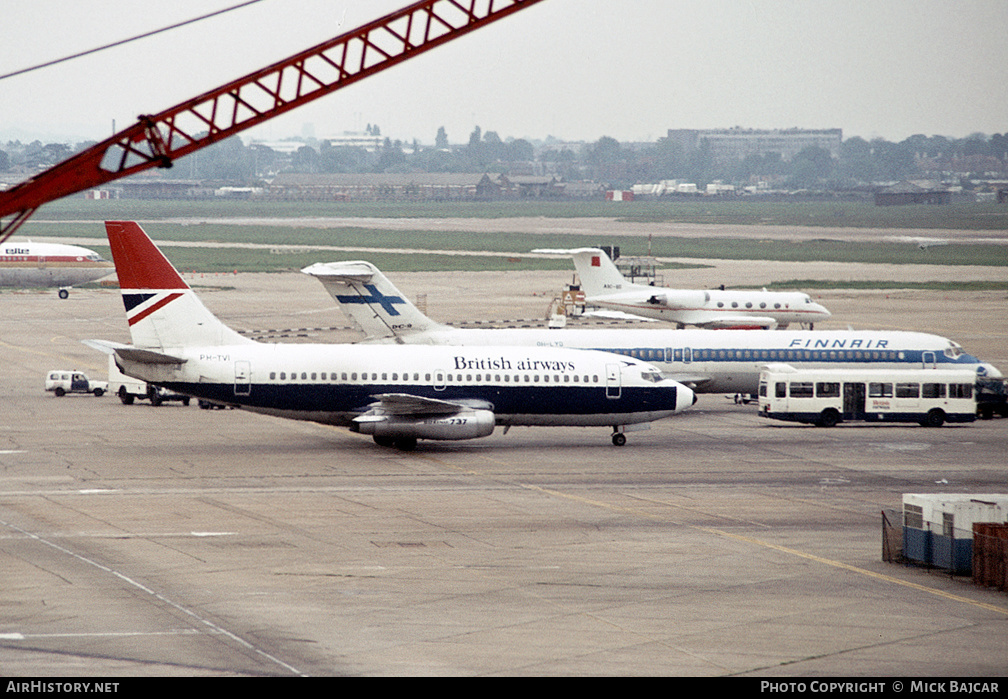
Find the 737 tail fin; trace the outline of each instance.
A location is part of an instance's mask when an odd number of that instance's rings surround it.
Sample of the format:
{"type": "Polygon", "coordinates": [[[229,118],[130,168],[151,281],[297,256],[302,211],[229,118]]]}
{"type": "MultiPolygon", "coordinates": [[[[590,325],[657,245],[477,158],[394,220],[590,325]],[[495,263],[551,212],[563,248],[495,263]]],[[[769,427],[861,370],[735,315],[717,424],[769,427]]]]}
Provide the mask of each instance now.
{"type": "Polygon", "coordinates": [[[157,350],[188,346],[209,346],[251,343],[249,339],[243,337],[220,322],[202,303],[177,271],[136,222],[128,221],[106,221],[106,230],[116,268],[134,347],[157,350]]]}
{"type": "Polygon", "coordinates": [[[347,261],[345,262],[317,263],[303,269],[302,272],[315,277],[321,282],[348,318],[371,339],[392,337],[396,338],[442,328],[419,310],[371,263],[363,261],[347,261]]]}

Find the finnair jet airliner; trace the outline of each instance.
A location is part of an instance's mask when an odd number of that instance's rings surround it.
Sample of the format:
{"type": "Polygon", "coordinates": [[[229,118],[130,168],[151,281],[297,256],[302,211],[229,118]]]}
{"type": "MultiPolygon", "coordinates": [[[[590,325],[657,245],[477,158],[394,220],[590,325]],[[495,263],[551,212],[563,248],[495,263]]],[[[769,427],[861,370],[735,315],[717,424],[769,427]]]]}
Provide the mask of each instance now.
{"type": "Polygon", "coordinates": [[[365,261],[318,263],[301,271],[318,278],[348,317],[368,335],[363,342],[466,346],[501,345],[593,349],[647,361],[661,370],[664,375],[689,386],[699,393],[756,394],[761,368],[771,362],[784,362],[799,368],[907,369],[917,367],[970,368],[980,376],[1001,377],[999,369],[964,352],[957,343],[939,336],[918,332],[868,330],[862,331],[650,329],[460,329],[436,323],[420,312],[376,267],[365,261]]]}
{"type": "Polygon", "coordinates": [[[418,439],[459,440],[489,436],[498,425],[572,426],[611,426],[613,444],[624,445],[627,433],[692,406],[696,399],[691,389],[665,378],[646,362],[605,353],[542,347],[417,347],[347,345],[263,344],[244,338],[214,317],[173,267],[135,222],[106,222],[106,228],[116,266],[133,345],[92,339],[85,344],[112,355],[122,373],[182,394],[269,415],[344,426],[372,437],[380,445],[412,450],[418,439]]]}

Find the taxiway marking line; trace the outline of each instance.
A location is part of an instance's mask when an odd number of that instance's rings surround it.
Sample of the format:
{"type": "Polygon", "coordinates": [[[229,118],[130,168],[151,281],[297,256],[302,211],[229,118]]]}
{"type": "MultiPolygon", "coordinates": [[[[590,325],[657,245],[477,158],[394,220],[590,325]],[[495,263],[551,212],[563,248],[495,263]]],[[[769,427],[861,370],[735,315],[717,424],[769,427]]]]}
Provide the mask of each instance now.
{"type": "Polygon", "coordinates": [[[301,671],[276,657],[256,647],[237,635],[223,628],[193,611],[173,601],[120,572],[48,540],[40,536],[8,522],[0,520],[0,525],[17,532],[31,539],[117,578],[128,585],[141,591],[161,602],[168,605],[196,621],[198,625],[210,629],[213,633],[225,636],[241,646],[296,675],[303,676],[301,671]]]}
{"type": "MultiPolygon", "coordinates": [[[[913,589],[952,601],[966,604],[981,609],[1003,615],[1008,616],[1008,608],[982,602],[888,575],[871,571],[845,563],[745,535],[731,533],[720,529],[679,522],[675,523],[693,530],[766,548],[881,581],[913,589]]],[[[562,492],[557,490],[511,480],[502,481],[526,489],[624,514],[631,514],[655,521],[670,522],[669,518],[660,516],[631,507],[621,506],[582,496],[562,492]]],[[[467,474],[503,480],[475,470],[456,467],[434,458],[424,457],[439,464],[467,474]]],[[[506,463],[488,459],[505,467],[506,463]]]]}

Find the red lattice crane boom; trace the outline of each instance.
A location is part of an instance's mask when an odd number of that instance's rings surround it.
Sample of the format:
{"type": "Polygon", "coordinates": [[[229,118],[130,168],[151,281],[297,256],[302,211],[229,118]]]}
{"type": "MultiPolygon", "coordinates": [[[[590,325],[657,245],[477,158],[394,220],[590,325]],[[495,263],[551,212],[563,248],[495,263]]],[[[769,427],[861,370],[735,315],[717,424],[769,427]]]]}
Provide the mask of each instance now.
{"type": "Polygon", "coordinates": [[[0,242],[7,239],[41,204],[154,167],[171,167],[174,160],[338,90],[540,1],[536,0],[423,0],[155,115],[142,115],[132,126],[0,194],[0,218],[14,214],[14,218],[0,228],[0,242]]]}

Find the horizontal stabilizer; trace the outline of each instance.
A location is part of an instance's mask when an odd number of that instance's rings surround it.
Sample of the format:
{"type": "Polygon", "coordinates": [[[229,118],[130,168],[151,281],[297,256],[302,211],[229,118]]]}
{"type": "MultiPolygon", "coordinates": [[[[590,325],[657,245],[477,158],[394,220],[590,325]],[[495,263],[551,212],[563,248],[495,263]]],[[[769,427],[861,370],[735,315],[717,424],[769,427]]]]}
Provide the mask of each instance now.
{"type": "Polygon", "coordinates": [[[117,349],[124,348],[129,348],[133,346],[111,341],[95,339],[90,339],[88,340],[81,340],[82,344],[108,355],[114,354],[117,349]]]}
{"type": "Polygon", "coordinates": [[[127,361],[143,364],[156,364],[161,365],[165,364],[178,365],[185,363],[186,359],[147,349],[136,348],[132,345],[109,341],[92,339],[81,341],[85,345],[109,355],[116,355],[127,361]]]}
{"type": "Polygon", "coordinates": [[[581,253],[598,253],[603,252],[597,248],[554,249],[544,249],[540,248],[531,250],[532,253],[543,254],[569,256],[581,253]]]}
{"type": "Polygon", "coordinates": [[[132,348],[116,349],[116,355],[127,361],[143,364],[166,365],[179,365],[185,363],[186,359],[146,349],[132,348]]]}
{"type": "Polygon", "coordinates": [[[374,267],[364,262],[351,261],[347,262],[316,263],[300,270],[304,273],[318,278],[323,281],[348,282],[357,282],[362,283],[371,281],[376,271],[374,267]]]}

